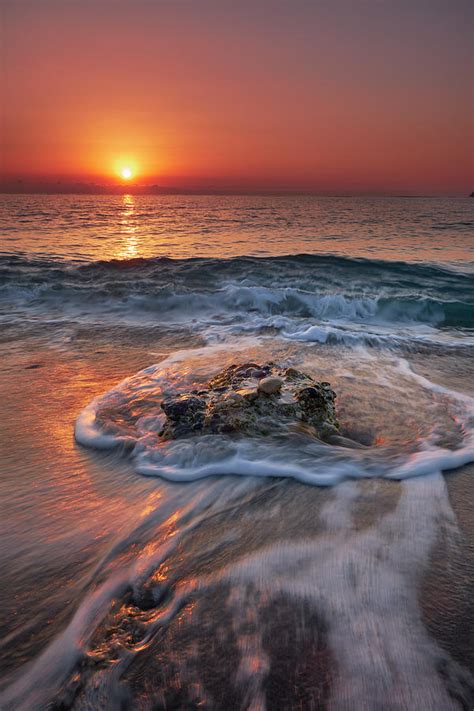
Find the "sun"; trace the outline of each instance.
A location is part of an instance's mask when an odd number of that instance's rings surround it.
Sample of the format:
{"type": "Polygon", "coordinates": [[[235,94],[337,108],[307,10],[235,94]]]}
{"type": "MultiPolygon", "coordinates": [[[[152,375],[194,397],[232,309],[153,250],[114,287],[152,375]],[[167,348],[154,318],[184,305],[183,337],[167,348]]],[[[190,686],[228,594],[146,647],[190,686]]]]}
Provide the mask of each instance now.
{"type": "Polygon", "coordinates": [[[121,176],[124,180],[130,180],[133,176],[132,169],[126,166],[122,168],[120,172],[121,176]]]}

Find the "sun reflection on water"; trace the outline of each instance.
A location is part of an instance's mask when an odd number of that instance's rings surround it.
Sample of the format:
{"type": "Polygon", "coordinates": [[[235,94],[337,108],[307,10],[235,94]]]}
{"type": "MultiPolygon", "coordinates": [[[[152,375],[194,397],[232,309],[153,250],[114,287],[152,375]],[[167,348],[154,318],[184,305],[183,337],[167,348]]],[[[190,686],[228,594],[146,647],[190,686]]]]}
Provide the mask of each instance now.
{"type": "Polygon", "coordinates": [[[136,214],[134,197],[131,195],[127,194],[122,197],[122,204],[120,210],[120,220],[119,218],[120,231],[123,236],[121,242],[120,248],[116,258],[127,259],[139,256],[139,241],[137,233],[138,229],[138,222],[136,214]]]}

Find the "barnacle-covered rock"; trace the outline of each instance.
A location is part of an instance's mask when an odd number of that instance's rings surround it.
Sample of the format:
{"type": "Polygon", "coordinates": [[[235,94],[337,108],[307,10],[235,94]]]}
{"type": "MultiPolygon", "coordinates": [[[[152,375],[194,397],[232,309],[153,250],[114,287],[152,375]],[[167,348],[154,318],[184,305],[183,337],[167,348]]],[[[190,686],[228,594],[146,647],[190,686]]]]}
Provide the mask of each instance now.
{"type": "Polygon", "coordinates": [[[161,434],[165,440],[191,436],[195,434],[240,433],[249,436],[266,436],[296,425],[311,429],[317,437],[330,440],[339,430],[335,410],[335,394],[328,382],[319,382],[301,371],[291,368],[282,368],[273,363],[262,364],[246,363],[239,365],[233,365],[216,374],[209,382],[207,387],[198,391],[167,398],[161,404],[167,419],[161,434]]]}

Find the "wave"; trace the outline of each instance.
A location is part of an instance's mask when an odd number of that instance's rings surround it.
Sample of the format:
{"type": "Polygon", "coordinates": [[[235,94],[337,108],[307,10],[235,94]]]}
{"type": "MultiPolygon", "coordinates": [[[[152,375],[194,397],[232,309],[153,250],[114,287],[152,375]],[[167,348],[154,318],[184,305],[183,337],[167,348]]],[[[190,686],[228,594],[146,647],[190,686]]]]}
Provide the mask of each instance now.
{"type": "Polygon", "coordinates": [[[180,259],[161,256],[157,257],[102,260],[88,262],[38,258],[24,255],[0,255],[0,274],[5,274],[4,270],[15,269],[20,271],[39,270],[54,270],[55,275],[76,273],[86,277],[109,273],[119,273],[137,270],[144,276],[154,272],[156,276],[163,273],[167,278],[171,275],[205,273],[207,277],[214,273],[239,275],[249,273],[256,273],[272,268],[288,273],[295,272],[304,277],[307,269],[316,276],[327,275],[329,269],[332,276],[343,273],[382,278],[388,283],[396,283],[397,279],[409,280],[414,284],[426,283],[430,280],[436,281],[441,278],[445,285],[449,282],[453,284],[460,280],[465,283],[471,279],[474,268],[474,263],[465,263],[461,266],[445,264],[425,263],[349,257],[327,254],[312,254],[301,253],[268,257],[246,256],[223,258],[196,257],[180,259]]]}
{"type": "Polygon", "coordinates": [[[443,222],[432,225],[431,229],[438,230],[450,230],[455,229],[469,231],[474,229],[474,221],[456,221],[452,222],[443,222]]]}
{"type": "Polygon", "coordinates": [[[267,319],[271,327],[270,317],[278,316],[327,322],[401,326],[409,324],[426,324],[437,328],[474,329],[474,281],[470,273],[439,266],[301,254],[289,257],[173,260],[168,258],[119,260],[86,264],[66,264],[45,260],[37,261],[14,257],[0,259],[0,302],[14,304],[22,309],[47,310],[67,316],[115,319],[139,318],[147,322],[176,322],[193,319],[206,325],[213,319],[254,319],[259,316],[267,319]]]}

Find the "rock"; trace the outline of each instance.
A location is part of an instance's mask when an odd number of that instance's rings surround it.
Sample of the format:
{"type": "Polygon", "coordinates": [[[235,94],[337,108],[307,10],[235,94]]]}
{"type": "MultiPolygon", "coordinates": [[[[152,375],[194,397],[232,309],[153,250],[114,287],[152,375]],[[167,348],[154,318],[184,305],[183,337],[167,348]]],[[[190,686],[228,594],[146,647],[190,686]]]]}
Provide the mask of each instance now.
{"type": "Polygon", "coordinates": [[[318,382],[308,375],[293,368],[284,369],[273,363],[262,364],[245,363],[240,365],[233,365],[216,374],[209,382],[206,388],[166,398],[162,401],[161,406],[166,416],[166,422],[160,434],[164,439],[174,439],[201,434],[243,434],[249,436],[266,436],[284,431],[296,425],[320,438],[328,441],[340,432],[335,410],[335,394],[328,382],[318,382]]]}
{"type": "Polygon", "coordinates": [[[270,365],[262,366],[252,363],[247,363],[240,365],[233,365],[225,369],[212,378],[208,383],[208,387],[213,390],[224,390],[235,385],[239,385],[246,380],[259,380],[267,376],[271,371],[270,365]]]}
{"type": "Polygon", "coordinates": [[[278,393],[281,389],[284,382],[283,378],[276,376],[269,376],[263,378],[259,380],[257,388],[258,392],[263,393],[268,395],[272,395],[278,393]]]}
{"type": "Polygon", "coordinates": [[[193,395],[179,395],[162,401],[161,406],[167,417],[167,422],[164,427],[174,432],[174,436],[185,436],[194,432],[202,429],[204,422],[206,403],[204,398],[193,395]]]}

